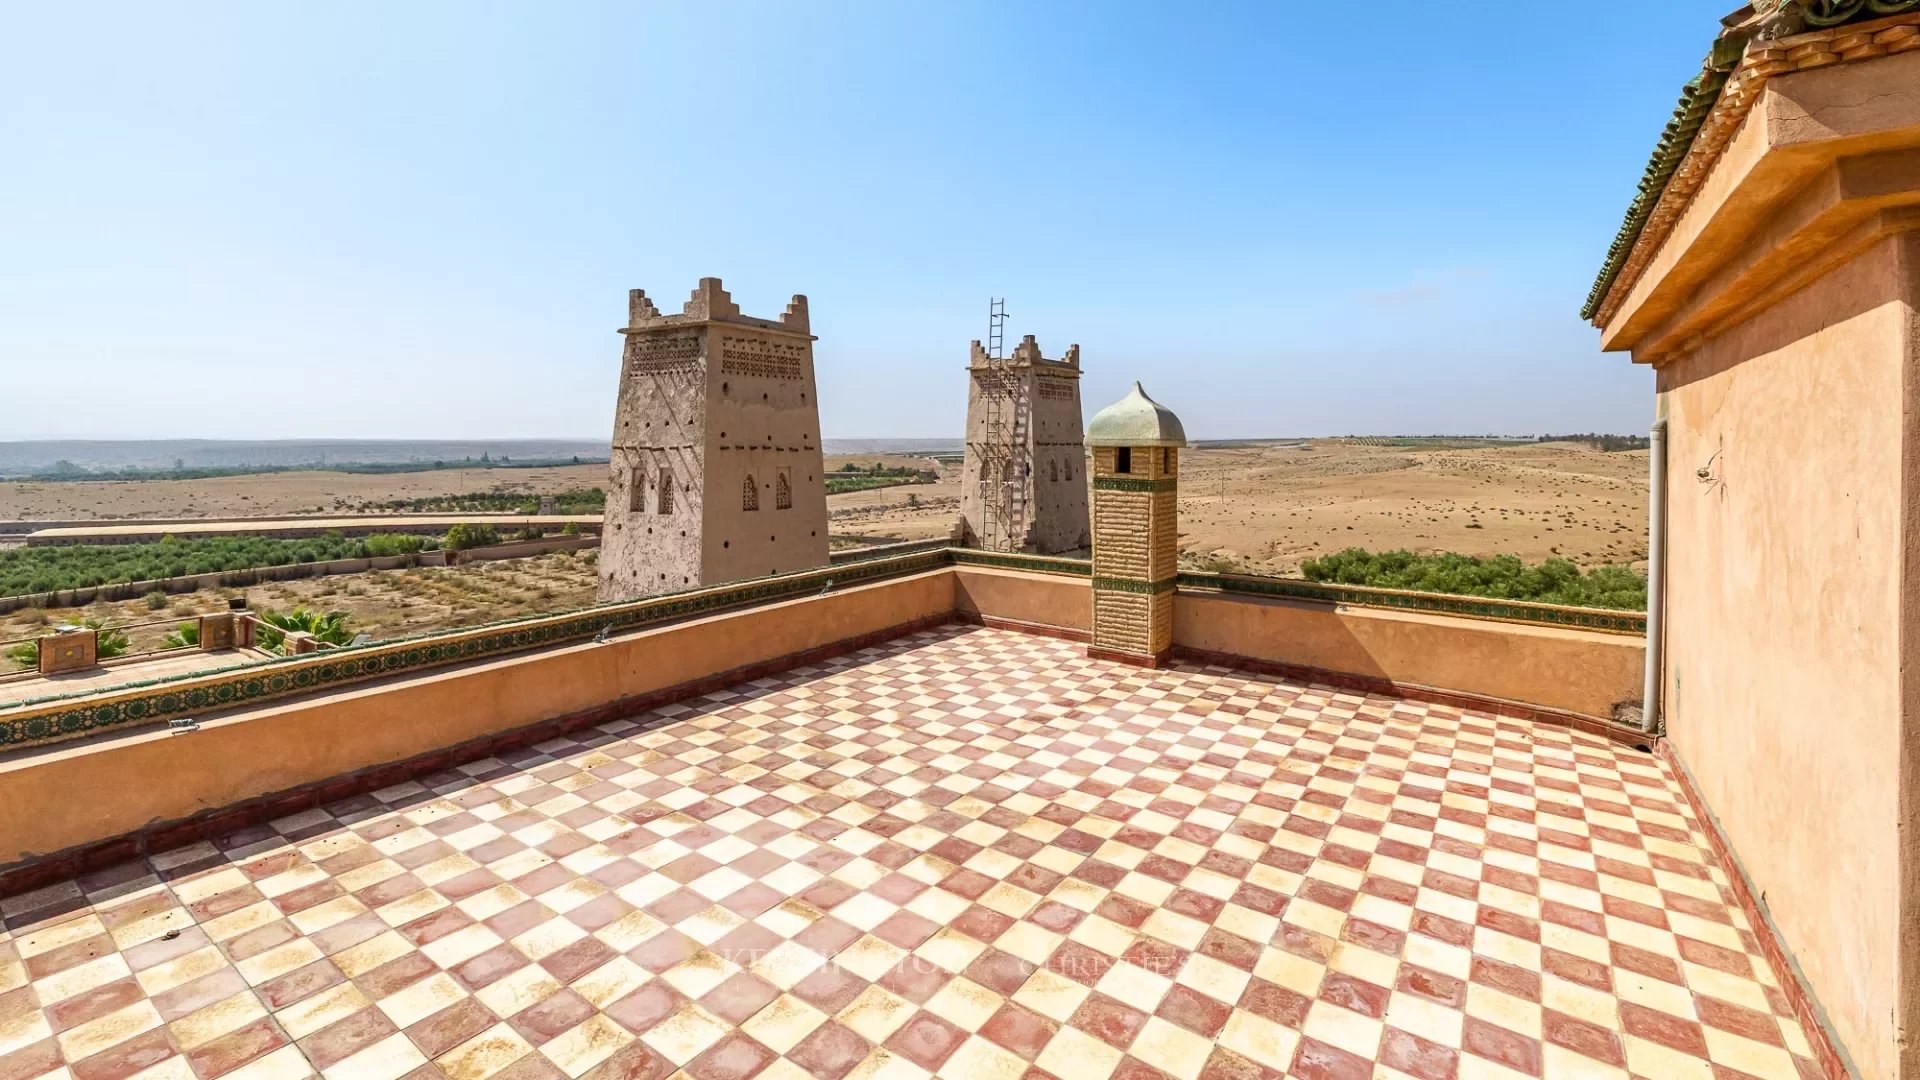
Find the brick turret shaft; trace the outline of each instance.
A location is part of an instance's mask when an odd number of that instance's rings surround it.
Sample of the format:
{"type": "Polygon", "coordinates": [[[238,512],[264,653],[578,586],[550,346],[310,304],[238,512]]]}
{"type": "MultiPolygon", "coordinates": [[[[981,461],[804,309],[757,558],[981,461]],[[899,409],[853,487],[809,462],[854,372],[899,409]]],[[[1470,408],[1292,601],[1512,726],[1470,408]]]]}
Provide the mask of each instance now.
{"type": "Polygon", "coordinates": [[[1180,449],[1186,441],[1177,417],[1149,399],[1136,382],[1133,394],[1098,414],[1088,426],[1088,443],[1093,449],[1092,514],[1093,579],[1092,642],[1088,655],[1150,666],[1164,663],[1172,647],[1173,603],[1178,564],[1177,483],[1180,449]]]}

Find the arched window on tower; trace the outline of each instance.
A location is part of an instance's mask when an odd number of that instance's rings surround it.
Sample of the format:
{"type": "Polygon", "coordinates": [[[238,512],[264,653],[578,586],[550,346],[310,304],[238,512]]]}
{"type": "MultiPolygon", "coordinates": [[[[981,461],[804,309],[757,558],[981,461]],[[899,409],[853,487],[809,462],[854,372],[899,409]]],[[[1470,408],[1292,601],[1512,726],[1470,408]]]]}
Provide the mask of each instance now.
{"type": "Polygon", "coordinates": [[[643,468],[634,468],[630,473],[629,479],[630,485],[629,508],[632,513],[643,513],[645,509],[645,474],[643,468]]]}
{"type": "Polygon", "coordinates": [[[1058,462],[1050,459],[1049,464],[1049,478],[1050,482],[1058,482],[1060,478],[1059,471],[1058,462]]]}
{"type": "Polygon", "coordinates": [[[755,511],[759,510],[758,490],[754,478],[750,473],[744,477],[742,492],[742,510],[747,511],[755,511]]]}
{"type": "Polygon", "coordinates": [[[673,501],[672,478],[670,470],[663,465],[658,471],[657,490],[657,513],[662,514],[669,514],[673,512],[673,501]]]}
{"type": "Polygon", "coordinates": [[[776,475],[775,490],[775,503],[776,509],[781,510],[791,509],[793,503],[791,485],[787,472],[783,471],[776,475]]]}

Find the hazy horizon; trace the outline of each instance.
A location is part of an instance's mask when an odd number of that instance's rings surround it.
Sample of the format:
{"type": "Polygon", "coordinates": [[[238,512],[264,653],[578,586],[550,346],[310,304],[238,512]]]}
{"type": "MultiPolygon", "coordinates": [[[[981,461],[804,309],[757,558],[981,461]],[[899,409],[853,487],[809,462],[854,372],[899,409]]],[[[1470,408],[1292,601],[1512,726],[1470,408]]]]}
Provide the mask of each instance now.
{"type": "MultiPolygon", "coordinates": [[[[122,469],[163,470],[177,465],[187,468],[294,468],[308,466],[416,463],[477,459],[484,453],[494,458],[551,461],[574,457],[605,461],[609,442],[589,439],[423,439],[365,438],[215,439],[62,439],[0,440],[0,476],[45,472],[63,461],[93,472],[122,469]]],[[[962,449],[964,439],[958,434],[950,438],[825,437],[822,450],[830,455],[935,453],[962,449]]],[[[1532,438],[1544,435],[1582,433],[1543,430],[1496,432],[1351,432],[1336,436],[1270,435],[1199,439],[1197,443],[1267,443],[1349,436],[1363,438],[1532,438]]]]}

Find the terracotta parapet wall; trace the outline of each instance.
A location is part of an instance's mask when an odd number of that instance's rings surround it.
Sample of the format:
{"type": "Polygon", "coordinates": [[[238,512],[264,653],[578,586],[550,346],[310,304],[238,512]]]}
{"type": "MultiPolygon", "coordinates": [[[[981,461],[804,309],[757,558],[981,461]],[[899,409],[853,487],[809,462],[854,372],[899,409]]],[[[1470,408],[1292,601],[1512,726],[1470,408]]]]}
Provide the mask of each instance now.
{"type": "Polygon", "coordinates": [[[1620,703],[1638,700],[1645,651],[1641,639],[1593,631],[1502,623],[1446,616],[1182,589],[1174,598],[1174,648],[1212,658],[1234,657],[1373,680],[1373,689],[1430,689],[1479,698],[1487,707],[1507,702],[1605,721],[1620,703]]]}
{"type": "MultiPolygon", "coordinates": [[[[1351,686],[1381,692],[1442,691],[1491,709],[1508,703],[1542,719],[1567,721],[1576,717],[1605,723],[1619,703],[1638,700],[1644,655],[1642,639],[1615,631],[1602,631],[1255,595],[1182,587],[1174,598],[1174,648],[1207,663],[1239,658],[1308,678],[1329,675],[1354,676],[1351,686]]],[[[964,565],[956,569],[955,603],[962,616],[989,625],[1068,631],[1064,636],[1084,635],[1091,625],[1092,589],[1087,578],[964,565]]]]}
{"type": "Polygon", "coordinates": [[[425,754],[552,719],[590,711],[615,716],[621,703],[774,660],[948,619],[953,609],[953,574],[940,569],[811,597],[770,604],[620,636],[602,644],[577,644],[303,697],[299,700],[205,717],[198,731],[178,735],[152,729],[11,754],[0,760],[0,866],[129,833],[155,822],[166,822],[425,754]],[[117,784],[112,798],[72,798],[75,791],[99,791],[102,777],[163,777],[165,782],[117,784]]]}

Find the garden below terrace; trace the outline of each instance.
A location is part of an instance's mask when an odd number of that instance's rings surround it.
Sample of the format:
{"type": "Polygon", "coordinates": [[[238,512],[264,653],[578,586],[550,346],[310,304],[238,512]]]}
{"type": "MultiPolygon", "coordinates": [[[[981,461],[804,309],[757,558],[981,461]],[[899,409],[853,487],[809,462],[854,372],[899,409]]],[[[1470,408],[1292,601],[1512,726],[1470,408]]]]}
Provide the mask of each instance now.
{"type": "Polygon", "coordinates": [[[1353,547],[1330,555],[1308,560],[1301,565],[1302,576],[1314,582],[1461,595],[1562,605],[1646,611],[1647,581],[1645,575],[1627,566],[1609,565],[1583,570],[1567,559],[1550,559],[1531,565],[1512,555],[1477,557],[1454,553],[1418,554],[1403,550],[1376,552],[1353,547]]]}
{"type": "Polygon", "coordinates": [[[279,539],[260,537],[168,538],[152,543],[0,548],[0,596],[12,596],[208,573],[344,559],[406,555],[439,546],[433,539],[418,536],[389,534],[354,537],[333,534],[301,539],[279,539]]]}

